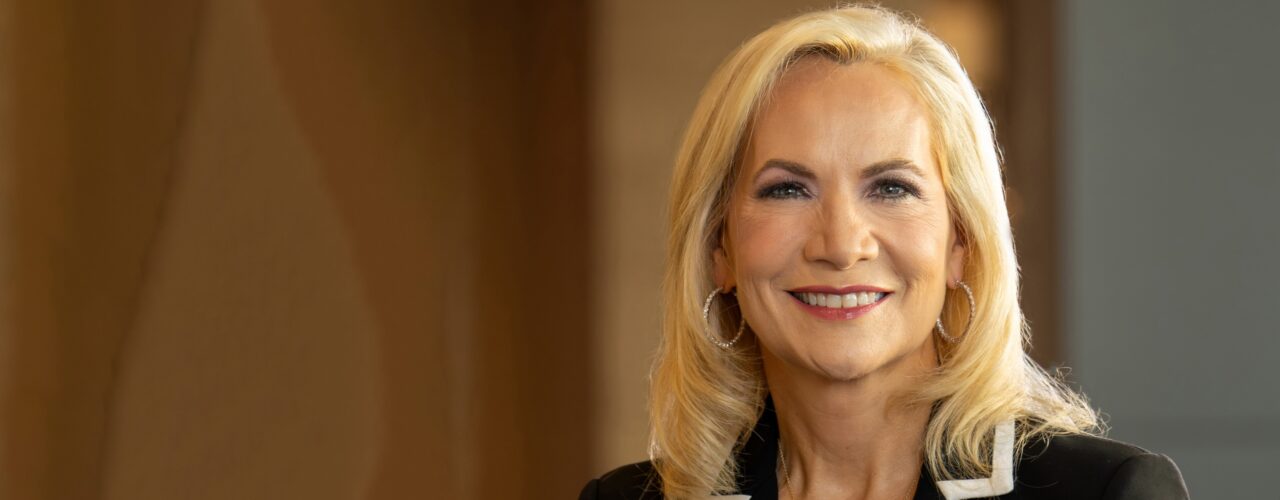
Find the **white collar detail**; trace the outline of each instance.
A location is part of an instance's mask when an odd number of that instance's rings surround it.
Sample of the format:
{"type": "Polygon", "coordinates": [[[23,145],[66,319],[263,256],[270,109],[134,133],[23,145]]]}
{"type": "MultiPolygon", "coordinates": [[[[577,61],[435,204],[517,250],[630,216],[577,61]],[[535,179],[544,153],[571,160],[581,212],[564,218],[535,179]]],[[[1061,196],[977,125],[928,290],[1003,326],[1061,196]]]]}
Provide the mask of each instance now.
{"type": "Polygon", "coordinates": [[[955,500],[990,497],[1006,494],[1013,490],[1013,466],[1014,420],[1008,420],[998,425],[994,432],[992,476],[988,478],[939,481],[935,484],[947,500],[955,500]]]}

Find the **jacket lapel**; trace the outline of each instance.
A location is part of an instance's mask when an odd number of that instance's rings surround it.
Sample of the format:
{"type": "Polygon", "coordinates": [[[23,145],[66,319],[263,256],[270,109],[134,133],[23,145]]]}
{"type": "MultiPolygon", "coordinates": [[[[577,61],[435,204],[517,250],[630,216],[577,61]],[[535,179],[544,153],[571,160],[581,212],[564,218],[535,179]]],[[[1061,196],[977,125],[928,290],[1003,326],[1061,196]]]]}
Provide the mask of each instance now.
{"type": "MultiPolygon", "coordinates": [[[[776,469],[778,461],[778,445],[779,433],[776,415],[771,396],[766,396],[765,407],[750,437],[736,457],[739,470],[738,479],[738,494],[754,500],[776,500],[778,488],[776,469]]],[[[731,496],[721,496],[720,499],[734,498],[731,496]]]]}
{"type": "Polygon", "coordinates": [[[1003,495],[1012,491],[1014,486],[1013,471],[1014,421],[1010,420],[997,425],[994,433],[992,476],[987,478],[937,481],[938,488],[947,500],[955,500],[992,497],[1003,495]]]}

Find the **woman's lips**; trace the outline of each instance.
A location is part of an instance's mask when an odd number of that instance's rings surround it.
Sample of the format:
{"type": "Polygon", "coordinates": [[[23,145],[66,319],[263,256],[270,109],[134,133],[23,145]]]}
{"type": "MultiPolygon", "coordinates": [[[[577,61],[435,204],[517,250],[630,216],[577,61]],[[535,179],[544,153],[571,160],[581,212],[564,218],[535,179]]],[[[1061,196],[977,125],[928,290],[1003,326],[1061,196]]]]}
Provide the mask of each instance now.
{"type": "Polygon", "coordinates": [[[788,294],[797,305],[806,312],[822,319],[835,320],[849,320],[854,319],[866,314],[887,300],[893,293],[886,293],[876,301],[869,304],[845,308],[835,308],[811,305],[798,298],[795,294],[789,292],[788,294]]]}

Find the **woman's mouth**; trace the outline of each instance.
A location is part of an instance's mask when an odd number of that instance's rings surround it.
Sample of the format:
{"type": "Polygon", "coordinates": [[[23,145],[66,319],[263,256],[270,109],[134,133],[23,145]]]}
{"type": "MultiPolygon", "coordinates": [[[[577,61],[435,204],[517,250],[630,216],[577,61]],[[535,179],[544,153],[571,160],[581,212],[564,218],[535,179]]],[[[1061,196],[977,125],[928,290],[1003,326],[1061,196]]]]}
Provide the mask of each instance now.
{"type": "Polygon", "coordinates": [[[808,305],[838,309],[860,307],[878,302],[887,294],[883,292],[859,292],[840,295],[836,294],[787,292],[794,297],[808,305]]]}
{"type": "Polygon", "coordinates": [[[882,292],[859,292],[844,294],[831,294],[788,291],[788,294],[795,299],[800,307],[811,314],[824,319],[835,319],[842,320],[853,319],[867,313],[886,299],[892,293],[882,292]]]}

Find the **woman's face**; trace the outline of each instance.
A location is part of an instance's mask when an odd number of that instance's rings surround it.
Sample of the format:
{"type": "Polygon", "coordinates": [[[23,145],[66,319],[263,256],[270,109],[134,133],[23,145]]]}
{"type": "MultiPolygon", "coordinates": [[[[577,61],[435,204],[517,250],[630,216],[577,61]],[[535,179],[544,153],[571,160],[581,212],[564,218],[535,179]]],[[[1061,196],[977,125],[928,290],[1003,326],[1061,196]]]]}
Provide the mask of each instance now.
{"type": "Polygon", "coordinates": [[[721,246],[713,254],[717,284],[727,289],[735,286],[742,311],[758,338],[767,364],[772,359],[832,380],[854,380],[914,355],[932,355],[931,330],[941,310],[948,283],[960,279],[965,250],[953,231],[938,166],[932,154],[927,115],[905,84],[884,67],[863,63],[840,65],[821,57],[805,57],[785,73],[759,114],[731,195],[721,246]]]}

